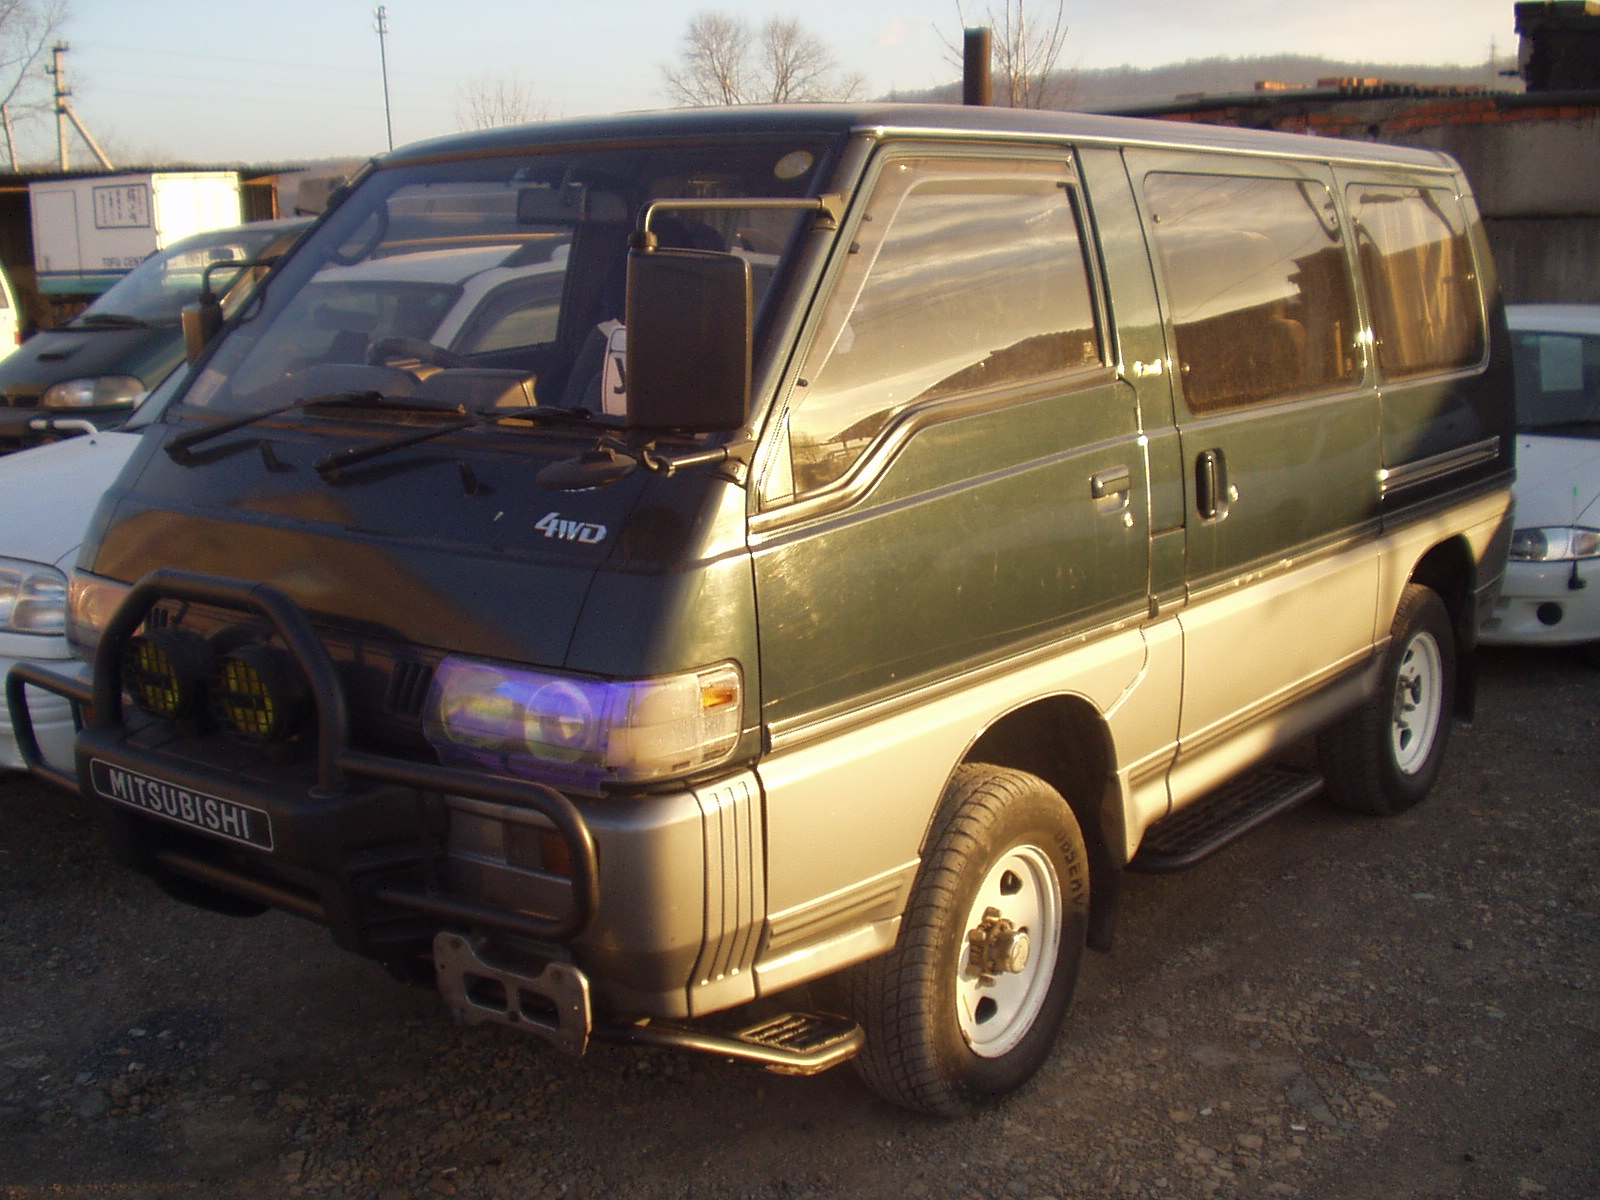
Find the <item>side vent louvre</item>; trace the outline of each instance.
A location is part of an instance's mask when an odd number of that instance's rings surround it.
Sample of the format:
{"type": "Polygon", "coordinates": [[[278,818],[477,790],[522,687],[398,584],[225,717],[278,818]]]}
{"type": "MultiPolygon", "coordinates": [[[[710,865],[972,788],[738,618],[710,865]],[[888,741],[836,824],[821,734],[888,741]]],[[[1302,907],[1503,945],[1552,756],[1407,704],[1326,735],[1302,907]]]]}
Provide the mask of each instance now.
{"type": "Polygon", "coordinates": [[[389,711],[397,716],[420,717],[434,673],[431,667],[417,662],[400,661],[396,663],[390,682],[388,701],[389,711]]]}

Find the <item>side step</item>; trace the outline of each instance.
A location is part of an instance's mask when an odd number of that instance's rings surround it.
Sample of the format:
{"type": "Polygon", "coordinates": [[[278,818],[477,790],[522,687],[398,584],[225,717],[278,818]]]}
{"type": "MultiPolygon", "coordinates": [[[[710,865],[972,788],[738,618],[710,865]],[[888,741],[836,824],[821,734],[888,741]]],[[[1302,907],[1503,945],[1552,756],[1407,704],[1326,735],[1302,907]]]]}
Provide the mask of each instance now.
{"type": "Polygon", "coordinates": [[[591,1040],[705,1052],[754,1063],[776,1073],[812,1076],[854,1058],[865,1042],[864,1030],[852,1021],[830,1014],[791,1012],[773,1016],[731,1033],[670,1022],[611,1023],[593,1018],[588,979],[576,966],[560,960],[520,963],[492,961],[483,942],[451,931],[440,931],[434,939],[434,967],[439,990],[458,1020],[464,1024],[499,1023],[542,1038],[574,1056],[583,1056],[591,1040]]]}
{"type": "Polygon", "coordinates": [[[1176,871],[1202,860],[1274,816],[1314,796],[1323,787],[1323,778],[1315,772],[1270,764],[1247,773],[1227,783],[1178,812],[1161,820],[1149,829],[1129,868],[1150,872],[1176,871]]]}
{"type": "Polygon", "coordinates": [[[597,1025],[592,1033],[595,1039],[622,1044],[647,1045],[705,1052],[755,1063],[776,1074],[815,1075],[855,1057],[864,1043],[864,1033],[860,1026],[842,1017],[825,1014],[789,1012],[727,1035],[671,1023],[644,1023],[632,1025],[597,1025]]]}

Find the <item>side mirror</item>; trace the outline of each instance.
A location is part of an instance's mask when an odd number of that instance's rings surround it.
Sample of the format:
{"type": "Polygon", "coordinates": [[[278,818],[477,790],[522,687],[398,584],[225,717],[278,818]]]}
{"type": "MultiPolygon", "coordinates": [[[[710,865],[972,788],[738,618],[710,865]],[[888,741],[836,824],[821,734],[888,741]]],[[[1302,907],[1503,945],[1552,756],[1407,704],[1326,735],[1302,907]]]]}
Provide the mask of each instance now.
{"type": "Polygon", "coordinates": [[[240,260],[231,258],[213,260],[202,271],[200,291],[196,302],[184,306],[179,316],[184,339],[187,362],[191,365],[195,363],[206,345],[218,332],[224,320],[223,299],[217,295],[212,286],[213,272],[232,269],[235,273],[225,289],[225,293],[232,291],[251,269],[269,267],[277,262],[279,255],[240,260]]]}
{"type": "Polygon", "coordinates": [[[181,326],[183,334],[187,361],[191,366],[195,363],[206,345],[221,327],[223,316],[221,302],[207,291],[199,301],[185,305],[181,312],[181,326]]]}
{"type": "Polygon", "coordinates": [[[738,255],[685,249],[633,250],[629,254],[626,311],[626,366],[627,426],[647,430],[730,431],[742,428],[750,413],[753,309],[750,264],[738,255]]]}

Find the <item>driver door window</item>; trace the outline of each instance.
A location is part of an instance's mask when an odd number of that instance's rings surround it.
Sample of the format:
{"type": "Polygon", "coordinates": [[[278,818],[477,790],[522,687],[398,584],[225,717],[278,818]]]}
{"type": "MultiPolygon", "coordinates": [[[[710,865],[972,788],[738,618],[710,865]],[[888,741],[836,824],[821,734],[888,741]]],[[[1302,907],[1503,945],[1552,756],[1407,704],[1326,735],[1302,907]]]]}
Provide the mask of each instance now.
{"type": "Polygon", "coordinates": [[[1062,164],[906,159],[890,163],[879,180],[844,271],[806,360],[789,421],[794,485],[802,495],[843,478],[881,431],[908,409],[950,397],[1056,375],[1102,362],[1101,342],[1079,230],[1075,199],[1062,164]]]}

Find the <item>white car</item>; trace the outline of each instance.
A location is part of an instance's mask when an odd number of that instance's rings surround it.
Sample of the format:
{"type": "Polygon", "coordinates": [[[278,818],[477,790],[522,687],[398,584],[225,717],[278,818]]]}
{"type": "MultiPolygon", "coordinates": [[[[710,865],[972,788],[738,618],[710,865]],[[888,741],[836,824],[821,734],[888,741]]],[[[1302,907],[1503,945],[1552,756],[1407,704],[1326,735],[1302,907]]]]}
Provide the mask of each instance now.
{"type": "Polygon", "coordinates": [[[1581,646],[1600,662],[1600,305],[1509,305],[1507,312],[1515,353],[1518,431],[1515,530],[1500,601],[1479,635],[1483,644],[1581,646]]]}
{"type": "MultiPolygon", "coordinates": [[[[7,673],[18,660],[61,661],[73,658],[64,633],[68,578],[93,510],[140,440],[138,432],[100,431],[0,457],[0,628],[0,674],[7,673]]],[[[47,762],[67,766],[72,762],[74,725],[69,704],[60,698],[31,687],[27,692],[35,733],[47,762]]],[[[9,712],[0,721],[0,769],[23,769],[9,712]]]]}

